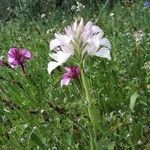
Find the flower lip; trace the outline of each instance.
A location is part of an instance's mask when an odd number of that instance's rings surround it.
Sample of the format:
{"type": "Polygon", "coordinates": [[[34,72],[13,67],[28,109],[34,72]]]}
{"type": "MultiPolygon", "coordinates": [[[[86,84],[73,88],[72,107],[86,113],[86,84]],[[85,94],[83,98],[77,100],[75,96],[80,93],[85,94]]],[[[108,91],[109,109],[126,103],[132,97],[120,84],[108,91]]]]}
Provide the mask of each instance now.
{"type": "Polygon", "coordinates": [[[70,67],[66,67],[64,68],[65,72],[62,76],[61,82],[61,86],[66,85],[68,85],[71,79],[78,78],[80,74],[80,68],[76,66],[72,66],[70,67]]]}

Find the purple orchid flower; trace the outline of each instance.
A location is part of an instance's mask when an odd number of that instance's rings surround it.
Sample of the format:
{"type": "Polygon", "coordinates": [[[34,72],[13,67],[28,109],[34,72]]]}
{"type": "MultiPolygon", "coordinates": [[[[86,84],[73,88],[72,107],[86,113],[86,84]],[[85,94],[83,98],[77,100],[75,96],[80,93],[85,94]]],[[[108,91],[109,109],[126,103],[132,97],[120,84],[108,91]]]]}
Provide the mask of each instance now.
{"type": "Polygon", "coordinates": [[[32,56],[32,54],[26,49],[24,48],[20,49],[22,48],[17,49],[19,48],[10,48],[8,52],[8,62],[11,67],[14,68],[18,66],[21,66],[22,69],[24,69],[24,64],[26,61],[26,60],[31,58],[32,56]]]}
{"type": "Polygon", "coordinates": [[[69,84],[70,80],[74,78],[78,78],[80,74],[80,68],[76,66],[72,66],[70,67],[66,67],[64,68],[66,72],[63,74],[61,81],[61,88],[64,84],[65,86],[69,84]]]}
{"type": "Polygon", "coordinates": [[[150,2],[148,1],[144,1],[144,7],[147,7],[145,8],[150,7],[150,2]]]}

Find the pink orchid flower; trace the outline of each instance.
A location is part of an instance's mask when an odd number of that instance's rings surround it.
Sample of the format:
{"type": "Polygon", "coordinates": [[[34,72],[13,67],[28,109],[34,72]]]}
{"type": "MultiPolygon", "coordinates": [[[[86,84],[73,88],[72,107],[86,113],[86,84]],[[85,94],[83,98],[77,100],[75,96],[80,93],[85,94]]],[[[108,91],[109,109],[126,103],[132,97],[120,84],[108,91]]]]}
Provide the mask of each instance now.
{"type": "Polygon", "coordinates": [[[21,66],[23,70],[24,66],[24,64],[26,61],[26,60],[31,58],[32,56],[31,51],[30,53],[27,49],[23,48],[22,49],[20,48],[21,49],[15,48],[10,48],[8,52],[8,62],[11,67],[14,68],[18,66],[21,66]]]}
{"type": "Polygon", "coordinates": [[[66,72],[63,74],[61,81],[61,88],[64,84],[65,86],[69,84],[70,80],[74,78],[78,78],[80,74],[80,68],[76,66],[72,66],[70,67],[66,67],[64,68],[66,72]]]}

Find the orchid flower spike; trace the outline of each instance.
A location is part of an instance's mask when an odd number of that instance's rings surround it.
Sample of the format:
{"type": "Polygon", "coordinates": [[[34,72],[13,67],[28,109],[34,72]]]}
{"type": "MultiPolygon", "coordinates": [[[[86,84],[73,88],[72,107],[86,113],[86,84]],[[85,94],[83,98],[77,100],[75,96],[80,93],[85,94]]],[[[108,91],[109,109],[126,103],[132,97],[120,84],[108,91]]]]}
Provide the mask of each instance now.
{"type": "Polygon", "coordinates": [[[110,53],[111,45],[110,41],[106,38],[102,36],[104,36],[104,32],[99,27],[95,25],[90,21],[88,22],[84,25],[83,17],[79,19],[76,19],[74,23],[72,25],[65,28],[65,34],[61,34],[59,33],[55,34],[55,39],[51,40],[50,43],[50,48],[52,52],[50,55],[50,56],[53,60],[48,63],[48,70],[49,74],[57,67],[61,65],[66,62],[69,58],[75,54],[76,54],[82,59],[84,55],[94,55],[99,57],[106,58],[109,60],[111,59],[110,53]]]}
{"type": "Polygon", "coordinates": [[[21,49],[20,47],[20,49],[16,48],[10,48],[8,52],[8,62],[11,67],[14,68],[18,66],[24,67],[24,62],[25,64],[26,60],[31,58],[32,57],[31,52],[30,52],[26,49],[25,48],[21,49]]]}
{"type": "Polygon", "coordinates": [[[65,72],[62,76],[61,83],[61,88],[64,84],[65,86],[69,84],[70,80],[74,78],[78,78],[80,74],[80,68],[76,66],[73,66],[69,67],[65,67],[65,72]]]}

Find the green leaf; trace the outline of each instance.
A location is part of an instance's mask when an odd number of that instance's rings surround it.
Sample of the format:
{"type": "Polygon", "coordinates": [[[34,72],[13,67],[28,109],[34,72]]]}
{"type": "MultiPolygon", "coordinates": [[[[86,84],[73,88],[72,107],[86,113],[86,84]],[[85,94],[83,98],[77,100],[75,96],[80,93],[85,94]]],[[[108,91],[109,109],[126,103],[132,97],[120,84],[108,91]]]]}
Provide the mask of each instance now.
{"type": "Polygon", "coordinates": [[[45,149],[46,149],[45,145],[44,145],[39,137],[34,133],[32,133],[31,136],[31,140],[42,148],[45,149]]]}
{"type": "Polygon", "coordinates": [[[108,150],[114,150],[115,143],[111,142],[113,143],[109,143],[108,146],[108,150]]]}
{"type": "Polygon", "coordinates": [[[131,111],[134,112],[135,104],[136,100],[139,96],[136,92],[131,96],[130,101],[130,106],[129,106],[131,111]]]}

